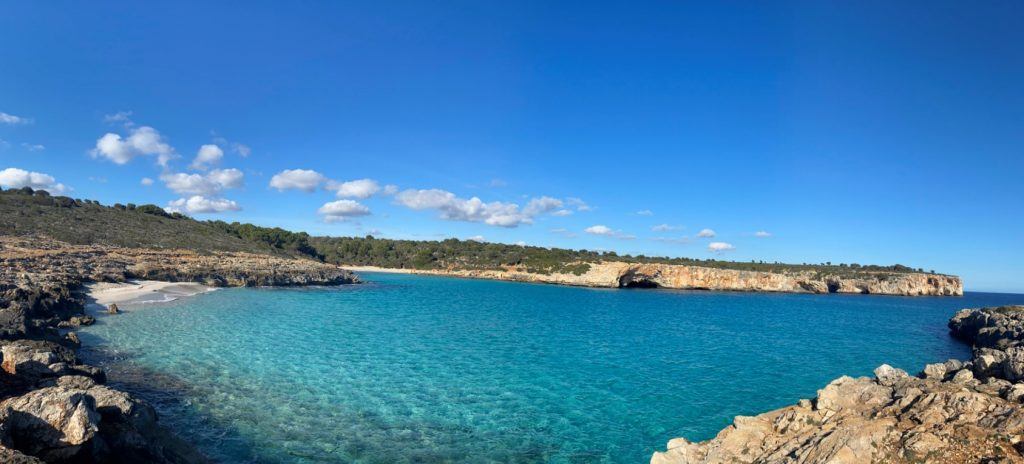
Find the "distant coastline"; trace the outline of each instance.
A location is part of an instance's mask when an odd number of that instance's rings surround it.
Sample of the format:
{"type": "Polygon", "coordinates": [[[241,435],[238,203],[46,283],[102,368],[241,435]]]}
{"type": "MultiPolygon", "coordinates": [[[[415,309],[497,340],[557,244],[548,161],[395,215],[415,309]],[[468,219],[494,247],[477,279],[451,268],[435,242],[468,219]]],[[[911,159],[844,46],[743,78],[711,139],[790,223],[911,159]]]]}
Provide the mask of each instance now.
{"type": "Polygon", "coordinates": [[[413,269],[358,265],[340,265],[345,269],[355,272],[375,272],[430,275],[539,283],[602,288],[659,288],[693,290],[771,292],[790,293],[830,293],[920,296],[963,296],[963,285],[960,277],[920,273],[901,273],[863,272],[854,276],[805,272],[790,273],[723,269],[686,265],[612,262],[589,263],[585,272],[577,273],[556,272],[548,273],[531,272],[513,267],[502,269],[413,269]]]}

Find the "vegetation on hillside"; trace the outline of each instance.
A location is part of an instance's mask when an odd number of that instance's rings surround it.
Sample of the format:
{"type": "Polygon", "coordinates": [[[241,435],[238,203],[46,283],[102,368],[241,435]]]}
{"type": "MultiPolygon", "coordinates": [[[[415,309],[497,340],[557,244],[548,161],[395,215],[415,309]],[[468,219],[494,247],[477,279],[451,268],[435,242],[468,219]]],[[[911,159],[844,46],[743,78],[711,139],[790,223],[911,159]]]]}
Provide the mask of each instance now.
{"type": "Polygon", "coordinates": [[[204,251],[243,251],[261,253],[276,253],[272,247],[227,234],[212,224],[193,220],[183,215],[168,214],[165,210],[155,205],[124,205],[104,206],[95,201],[48,195],[45,191],[26,189],[0,191],[0,234],[15,235],[43,235],[74,244],[96,244],[132,247],[182,248],[204,251]]]}
{"type": "Polygon", "coordinates": [[[760,262],[742,262],[707,259],[652,257],[641,255],[620,255],[615,253],[478,242],[453,239],[438,241],[421,241],[382,239],[367,236],[362,238],[352,237],[312,237],[310,243],[328,262],[355,265],[368,265],[392,268],[419,269],[502,269],[509,266],[524,268],[531,272],[546,274],[555,272],[581,274],[589,269],[588,263],[611,261],[689,265],[726,269],[782,273],[809,272],[845,276],[866,272],[902,273],[923,271],[900,265],[883,266],[852,264],[792,264],[760,262]]]}
{"type": "Polygon", "coordinates": [[[511,266],[543,274],[557,272],[581,274],[589,269],[589,263],[609,261],[695,265],[715,268],[783,273],[804,272],[848,276],[866,272],[900,273],[925,271],[900,265],[882,266],[839,263],[795,264],[724,261],[720,260],[619,255],[614,253],[489,243],[451,239],[440,241],[422,241],[383,239],[371,237],[312,237],[305,233],[225,221],[199,221],[177,213],[168,213],[157,205],[122,205],[104,206],[95,201],[48,195],[45,191],[23,189],[0,191],[0,234],[41,235],[76,244],[102,244],[135,247],[185,248],[206,251],[242,251],[306,257],[331,263],[413,269],[501,269],[511,266]]]}

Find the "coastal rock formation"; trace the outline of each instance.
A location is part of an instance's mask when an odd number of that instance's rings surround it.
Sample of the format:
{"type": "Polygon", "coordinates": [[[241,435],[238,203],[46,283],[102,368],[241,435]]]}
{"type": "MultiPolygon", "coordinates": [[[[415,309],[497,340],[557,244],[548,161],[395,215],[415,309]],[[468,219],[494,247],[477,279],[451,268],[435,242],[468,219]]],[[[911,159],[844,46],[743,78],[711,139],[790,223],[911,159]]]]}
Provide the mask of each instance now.
{"type": "Polygon", "coordinates": [[[130,279],[143,279],[176,282],[196,282],[215,287],[238,286],[283,286],[334,285],[354,283],[359,281],[352,273],[336,266],[305,259],[294,259],[238,252],[219,252],[203,253],[187,250],[140,249],[91,245],[71,245],[41,238],[0,237],[0,340],[24,337],[59,339],[55,329],[64,322],[64,326],[89,323],[89,318],[83,315],[81,298],[74,292],[86,281],[107,282],[123,282],[130,279]]]}
{"type": "Polygon", "coordinates": [[[975,344],[972,360],[967,362],[952,360],[939,364],[930,364],[916,377],[886,365],[876,368],[874,378],[841,377],[822,389],[814,400],[801,400],[798,404],[752,417],[739,417],[713,439],[696,444],[681,437],[670,441],[666,451],[653,454],[651,464],[772,463],[850,463],[873,462],[904,463],[1024,463],[1024,383],[1020,383],[1024,357],[1018,354],[1024,329],[1024,306],[960,311],[950,321],[951,335],[975,344]]]}
{"type": "Polygon", "coordinates": [[[101,246],[74,246],[44,239],[0,237],[0,462],[23,463],[54,462],[96,463],[200,463],[208,461],[201,454],[159,426],[154,408],[124,392],[103,385],[106,379],[102,369],[80,363],[73,349],[79,345],[77,335],[65,329],[93,323],[94,319],[84,314],[83,296],[77,291],[85,281],[118,282],[137,278],[184,282],[200,282],[211,286],[332,285],[358,282],[354,275],[337,267],[310,260],[281,258],[247,253],[198,253],[185,250],[149,250],[101,246]]]}
{"type": "Polygon", "coordinates": [[[625,287],[656,287],[676,289],[810,293],[850,293],[861,294],[953,296],[963,294],[963,285],[960,277],[937,274],[863,271],[847,275],[823,274],[808,271],[788,273],[732,270],[698,266],[665,264],[646,264],[606,261],[598,263],[588,263],[588,270],[580,274],[564,273],[538,274],[515,268],[500,270],[468,270],[462,269],[409,271],[416,273],[580,286],[618,288],[625,287]]]}

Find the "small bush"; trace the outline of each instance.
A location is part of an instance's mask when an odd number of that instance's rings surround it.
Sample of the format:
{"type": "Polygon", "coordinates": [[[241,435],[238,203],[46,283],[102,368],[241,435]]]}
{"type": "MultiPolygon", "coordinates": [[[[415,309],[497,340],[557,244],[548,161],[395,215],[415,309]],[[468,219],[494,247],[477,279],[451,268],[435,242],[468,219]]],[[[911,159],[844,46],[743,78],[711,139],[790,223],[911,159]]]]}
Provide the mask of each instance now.
{"type": "Polygon", "coordinates": [[[152,204],[146,204],[137,207],[136,211],[143,213],[169,218],[173,217],[162,208],[152,204]]]}

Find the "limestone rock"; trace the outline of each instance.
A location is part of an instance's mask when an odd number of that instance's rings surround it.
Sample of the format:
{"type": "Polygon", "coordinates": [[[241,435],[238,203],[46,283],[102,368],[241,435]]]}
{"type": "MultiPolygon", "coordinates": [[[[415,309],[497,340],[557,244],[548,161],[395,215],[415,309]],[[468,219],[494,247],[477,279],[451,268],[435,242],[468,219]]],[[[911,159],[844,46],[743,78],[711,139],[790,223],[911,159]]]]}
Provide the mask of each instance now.
{"type": "Polygon", "coordinates": [[[82,446],[96,435],[100,418],[95,408],[95,401],[82,390],[60,386],[55,386],[32,391],[22,396],[8,399],[0,403],[0,410],[4,411],[2,421],[8,430],[14,448],[48,461],[69,459],[82,451],[82,446]]]}
{"type": "Polygon", "coordinates": [[[1003,394],[1003,397],[1009,401],[1015,402],[1019,403],[1024,402],[1024,384],[1013,384],[1007,388],[1003,394]]]}
{"type": "Polygon", "coordinates": [[[59,363],[74,363],[76,355],[68,349],[53,342],[31,340],[18,340],[4,343],[0,348],[3,360],[0,366],[8,374],[20,377],[29,381],[34,381],[42,377],[55,375],[50,366],[59,363]]]}
{"type": "Polygon", "coordinates": [[[777,272],[747,271],[714,268],[695,265],[682,265],[605,261],[587,264],[589,268],[583,274],[563,273],[542,274],[531,272],[525,267],[509,266],[501,270],[477,269],[408,270],[412,273],[453,276],[596,287],[657,287],[679,289],[813,293],[846,293],[908,295],[933,295],[938,296],[963,295],[962,280],[954,276],[913,273],[864,272],[852,276],[823,275],[811,271],[795,272],[777,272]]]}
{"type": "Polygon", "coordinates": [[[962,369],[954,374],[951,381],[956,383],[963,384],[968,383],[976,379],[975,378],[972,371],[968,369],[962,369]]]}
{"type": "Polygon", "coordinates": [[[73,316],[66,321],[61,321],[58,325],[59,328],[72,328],[91,325],[95,322],[95,317],[87,315],[83,315],[81,316],[73,316]]]}
{"type": "Polygon", "coordinates": [[[908,375],[904,370],[895,368],[887,364],[883,364],[874,370],[875,375],[878,383],[885,386],[892,386],[908,377],[908,375]]]}
{"type": "Polygon", "coordinates": [[[34,457],[26,455],[18,451],[0,445],[0,463],[9,464],[44,464],[44,461],[34,457]]]}
{"type": "Polygon", "coordinates": [[[936,379],[941,380],[945,377],[947,369],[945,364],[941,363],[935,363],[933,364],[927,364],[922,372],[922,377],[932,379],[936,379]]]}
{"type": "Polygon", "coordinates": [[[951,333],[978,344],[971,362],[950,361],[926,366],[920,377],[910,377],[903,371],[884,364],[875,370],[875,379],[840,377],[819,391],[816,399],[749,418],[741,417],[711,440],[695,443],[682,439],[671,439],[666,451],[653,454],[651,464],[802,463],[855,463],[882,462],[898,464],[925,463],[1024,463],[1024,404],[1024,383],[1013,383],[1024,375],[1024,309],[992,309],[959,311],[950,322],[951,333]]]}

